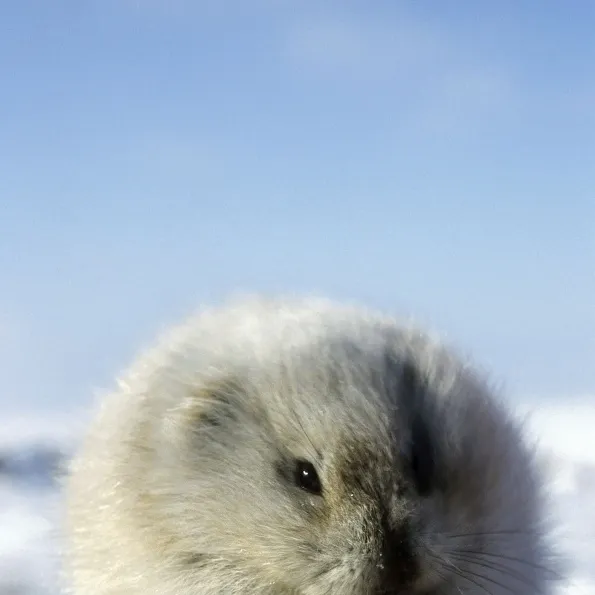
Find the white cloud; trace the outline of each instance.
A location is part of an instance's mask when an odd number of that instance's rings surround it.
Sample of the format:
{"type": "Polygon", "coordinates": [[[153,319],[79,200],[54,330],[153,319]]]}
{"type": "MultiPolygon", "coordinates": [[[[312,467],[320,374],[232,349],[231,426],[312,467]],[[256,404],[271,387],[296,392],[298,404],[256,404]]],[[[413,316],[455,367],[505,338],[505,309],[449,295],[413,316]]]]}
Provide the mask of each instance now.
{"type": "Polygon", "coordinates": [[[312,69],[328,77],[346,77],[356,81],[361,80],[387,81],[406,76],[415,76],[437,59],[444,48],[436,33],[420,27],[412,23],[386,25],[376,21],[358,22],[345,18],[330,18],[326,17],[318,20],[310,19],[297,22],[290,27],[287,38],[286,53],[295,65],[312,69]]]}
{"type": "Polygon", "coordinates": [[[297,21],[289,29],[286,42],[286,54],[291,65],[299,74],[307,78],[316,77],[321,84],[349,84],[351,93],[354,87],[366,92],[372,87],[379,87],[388,96],[394,96],[396,106],[400,105],[409,112],[405,114],[414,129],[428,130],[466,123],[480,122],[488,116],[500,113],[507,114],[517,106],[519,91],[511,73],[505,68],[477,55],[441,29],[407,17],[385,21],[371,20],[356,21],[353,17],[335,16],[297,21]]]}
{"type": "Polygon", "coordinates": [[[559,457],[569,458],[582,464],[591,464],[595,466],[595,438],[592,431],[595,426],[595,395],[585,395],[577,398],[561,398],[550,401],[546,404],[533,401],[531,405],[525,404],[519,407],[519,413],[525,417],[529,434],[543,444],[543,447],[553,451],[559,457]]]}

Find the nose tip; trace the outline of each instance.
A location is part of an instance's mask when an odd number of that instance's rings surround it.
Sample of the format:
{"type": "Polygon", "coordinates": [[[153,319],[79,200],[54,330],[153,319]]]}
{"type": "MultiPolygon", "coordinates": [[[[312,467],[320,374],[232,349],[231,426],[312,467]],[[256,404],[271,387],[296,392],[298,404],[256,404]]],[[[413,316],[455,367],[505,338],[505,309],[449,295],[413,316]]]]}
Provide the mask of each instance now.
{"type": "Polygon", "coordinates": [[[411,533],[408,526],[404,525],[396,529],[385,526],[381,548],[376,566],[378,572],[379,582],[381,592],[389,593],[398,591],[415,580],[419,572],[419,565],[415,555],[411,533]]]}

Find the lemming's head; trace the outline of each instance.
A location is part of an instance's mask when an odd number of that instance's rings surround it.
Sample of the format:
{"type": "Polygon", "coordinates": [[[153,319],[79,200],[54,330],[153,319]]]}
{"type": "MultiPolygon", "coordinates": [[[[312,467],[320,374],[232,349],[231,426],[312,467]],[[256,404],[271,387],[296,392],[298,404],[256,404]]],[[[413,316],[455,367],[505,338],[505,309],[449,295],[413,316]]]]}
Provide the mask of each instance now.
{"type": "Polygon", "coordinates": [[[337,594],[492,593],[543,593],[543,544],[540,536],[538,490],[530,456],[516,427],[472,372],[426,337],[381,318],[314,302],[298,305],[253,304],[205,316],[177,342],[148,381],[154,390],[167,396],[148,406],[147,422],[137,431],[153,433],[154,452],[147,456],[146,486],[156,508],[158,529],[167,537],[169,559],[191,576],[216,568],[257,591],[310,595],[337,594]]]}

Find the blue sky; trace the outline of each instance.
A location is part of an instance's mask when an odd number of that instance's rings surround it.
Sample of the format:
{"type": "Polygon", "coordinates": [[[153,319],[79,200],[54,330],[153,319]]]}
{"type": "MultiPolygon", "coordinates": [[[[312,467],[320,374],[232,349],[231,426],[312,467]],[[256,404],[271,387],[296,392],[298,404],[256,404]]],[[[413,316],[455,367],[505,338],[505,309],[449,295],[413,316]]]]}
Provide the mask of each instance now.
{"type": "Polygon", "coordinates": [[[3,279],[0,301],[1,404],[32,408],[85,405],[157,331],[199,305],[238,291],[319,293],[413,315],[447,335],[515,396],[564,397],[595,392],[594,234],[595,80],[595,5],[591,0],[527,2],[456,2],[225,0],[23,0],[0,3],[0,269],[3,279]]]}

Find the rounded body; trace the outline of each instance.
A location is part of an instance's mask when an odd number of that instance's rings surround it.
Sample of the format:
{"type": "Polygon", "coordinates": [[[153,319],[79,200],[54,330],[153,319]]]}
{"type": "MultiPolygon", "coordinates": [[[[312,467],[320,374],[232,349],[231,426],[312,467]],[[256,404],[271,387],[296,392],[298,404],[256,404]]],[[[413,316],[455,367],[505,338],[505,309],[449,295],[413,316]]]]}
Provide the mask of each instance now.
{"type": "Polygon", "coordinates": [[[524,442],[519,426],[473,370],[424,332],[381,315],[320,300],[247,300],[202,313],[166,335],[123,376],[116,391],[105,399],[72,466],[67,489],[68,527],[67,571],[75,595],[217,595],[224,594],[366,595],[542,594],[547,592],[547,552],[539,478],[531,451],[524,442]]]}

